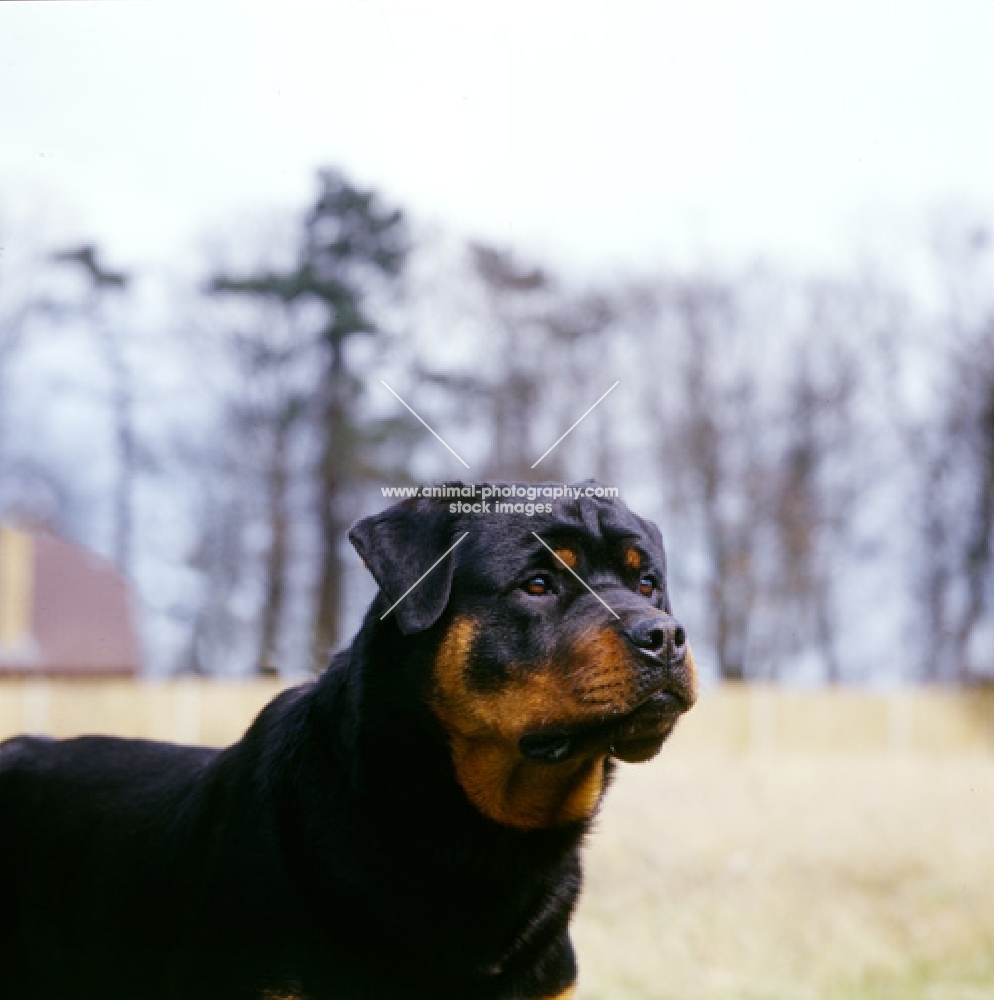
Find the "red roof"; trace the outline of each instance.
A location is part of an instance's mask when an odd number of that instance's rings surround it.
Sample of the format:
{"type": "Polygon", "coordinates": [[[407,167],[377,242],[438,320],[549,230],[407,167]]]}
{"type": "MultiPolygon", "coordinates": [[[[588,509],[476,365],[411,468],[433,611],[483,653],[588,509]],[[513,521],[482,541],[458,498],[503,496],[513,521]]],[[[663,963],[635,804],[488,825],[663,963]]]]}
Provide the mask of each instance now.
{"type": "MultiPolygon", "coordinates": [[[[29,560],[26,589],[19,612],[30,632],[17,645],[0,643],[0,674],[27,676],[75,675],[134,676],[140,668],[140,649],[132,615],[129,587],[108,562],[83,549],[44,533],[25,536],[19,532],[21,559],[29,560]]],[[[5,528],[3,534],[8,540],[14,533],[5,528]]],[[[8,588],[12,594],[15,588],[8,579],[8,588]]],[[[0,606],[6,597],[0,589],[0,606]]],[[[5,583],[0,573],[0,587],[5,583]]],[[[15,572],[8,569],[8,578],[15,572]]]]}

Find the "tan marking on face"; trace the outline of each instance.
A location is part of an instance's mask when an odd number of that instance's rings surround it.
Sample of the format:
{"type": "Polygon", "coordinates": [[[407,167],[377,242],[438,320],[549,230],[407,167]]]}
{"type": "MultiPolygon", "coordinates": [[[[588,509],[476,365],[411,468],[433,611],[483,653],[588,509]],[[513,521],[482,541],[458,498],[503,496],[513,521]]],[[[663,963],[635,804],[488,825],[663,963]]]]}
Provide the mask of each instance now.
{"type": "Polygon", "coordinates": [[[575,569],[577,565],[578,559],[576,552],[569,548],[559,548],[554,550],[556,556],[567,566],[571,569],[575,569]]]}
{"type": "Polygon", "coordinates": [[[625,566],[629,569],[634,570],[640,569],[642,564],[642,557],[639,551],[635,547],[630,547],[625,550],[623,558],[625,566]]]}
{"type": "Polygon", "coordinates": [[[430,704],[448,734],[457,778],[468,798],[483,814],[500,823],[526,829],[564,825],[591,816],[602,794],[606,753],[600,751],[572,756],[558,763],[537,762],[523,756],[517,743],[526,733],[597,720],[612,712],[623,711],[635,693],[630,659],[623,640],[608,627],[586,635],[570,654],[567,663],[556,666],[545,664],[515,671],[500,691],[483,693],[467,689],[465,671],[477,623],[463,617],[453,623],[438,649],[430,704]]]}
{"type": "Polygon", "coordinates": [[[572,1000],[576,995],[576,983],[570,986],[564,991],[553,997],[548,998],[548,1000],[572,1000]]]}
{"type": "Polygon", "coordinates": [[[633,667],[633,655],[628,643],[612,627],[606,626],[582,635],[568,655],[568,664],[565,672],[583,705],[587,716],[626,711],[637,693],[637,689],[633,667]]]}

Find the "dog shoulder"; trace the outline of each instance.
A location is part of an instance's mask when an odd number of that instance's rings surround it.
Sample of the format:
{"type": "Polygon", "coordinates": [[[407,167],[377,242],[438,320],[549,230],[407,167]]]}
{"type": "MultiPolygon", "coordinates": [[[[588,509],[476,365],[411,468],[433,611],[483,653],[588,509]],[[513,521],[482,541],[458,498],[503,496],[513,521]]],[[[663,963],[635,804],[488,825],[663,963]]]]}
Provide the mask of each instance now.
{"type": "Polygon", "coordinates": [[[39,753],[56,741],[48,737],[23,735],[12,737],[0,742],[0,774],[13,773],[18,770],[28,767],[37,759],[39,753]]]}

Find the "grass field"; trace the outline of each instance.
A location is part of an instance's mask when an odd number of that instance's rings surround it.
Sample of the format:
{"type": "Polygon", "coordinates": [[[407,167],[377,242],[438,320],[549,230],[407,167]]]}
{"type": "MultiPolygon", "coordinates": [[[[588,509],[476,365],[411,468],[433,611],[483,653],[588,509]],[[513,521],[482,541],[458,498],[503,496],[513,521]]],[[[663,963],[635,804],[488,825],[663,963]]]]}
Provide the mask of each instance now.
{"type": "MultiPolygon", "coordinates": [[[[994,694],[930,689],[877,693],[848,689],[808,692],[728,685],[708,692],[651,764],[622,767],[587,848],[586,889],[574,927],[580,967],[579,1000],[994,1000],[994,694]]],[[[65,735],[95,731],[221,745],[238,738],[254,714],[277,690],[276,682],[224,683],[185,679],[166,683],[9,681],[0,683],[0,736],[26,731],[65,735]]]]}
{"type": "Polygon", "coordinates": [[[585,891],[574,927],[580,970],[579,1000],[989,1000],[994,997],[994,757],[987,755],[838,754],[830,755],[701,755],[679,749],[679,739],[651,764],[625,767],[609,795],[588,846],[585,891]]]}

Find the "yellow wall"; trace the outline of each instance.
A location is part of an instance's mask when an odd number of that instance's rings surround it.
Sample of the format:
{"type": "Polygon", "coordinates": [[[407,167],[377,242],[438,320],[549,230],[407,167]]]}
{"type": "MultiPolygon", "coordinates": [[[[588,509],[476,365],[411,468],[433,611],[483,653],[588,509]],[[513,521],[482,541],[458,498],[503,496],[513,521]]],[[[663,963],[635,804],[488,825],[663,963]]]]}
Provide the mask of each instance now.
{"type": "Polygon", "coordinates": [[[89,733],[101,733],[223,746],[237,739],[260,708],[281,689],[278,681],[218,682],[190,678],[160,682],[120,680],[54,680],[0,679],[0,738],[23,732],[63,737],[89,733]]]}
{"type": "Polygon", "coordinates": [[[909,688],[884,694],[849,688],[802,691],[759,685],[726,686],[703,694],[696,707],[681,721],[671,742],[673,751],[747,753],[807,752],[818,753],[914,752],[994,752],[994,691],[909,688]]]}
{"type": "MultiPolygon", "coordinates": [[[[680,723],[669,748],[671,753],[902,752],[994,752],[994,692],[911,689],[884,695],[849,689],[803,692],[758,686],[725,687],[704,693],[695,709],[680,723]]],[[[85,733],[103,733],[224,746],[237,739],[260,708],[281,689],[277,681],[209,681],[191,678],[159,682],[116,680],[0,680],[0,738],[23,732],[67,736],[85,733]]]]}
{"type": "Polygon", "coordinates": [[[4,525],[0,525],[0,654],[4,650],[17,650],[30,640],[32,598],[33,592],[33,542],[31,536],[4,525]]]}

